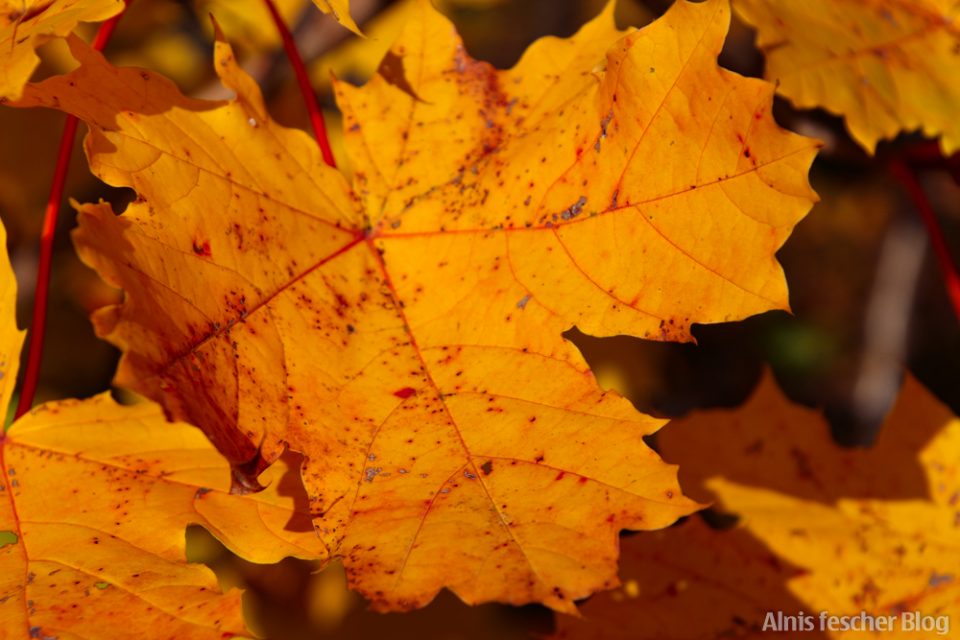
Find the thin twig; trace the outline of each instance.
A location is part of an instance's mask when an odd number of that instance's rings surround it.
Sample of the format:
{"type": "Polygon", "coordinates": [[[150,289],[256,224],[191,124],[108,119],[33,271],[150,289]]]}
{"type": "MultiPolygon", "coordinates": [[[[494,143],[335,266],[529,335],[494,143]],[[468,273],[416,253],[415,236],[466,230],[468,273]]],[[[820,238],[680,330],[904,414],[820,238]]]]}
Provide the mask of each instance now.
{"type": "Polygon", "coordinates": [[[285,52],[292,66],[305,104],[307,109],[316,140],[321,150],[323,158],[327,165],[332,167],[336,166],[326,130],[323,114],[311,85],[307,71],[290,31],[272,0],[263,0],[270,12],[275,23],[282,41],[285,52]]]}
{"type": "MultiPolygon", "coordinates": [[[[59,147],[54,175],[46,207],[40,241],[39,263],[34,295],[27,364],[16,412],[17,419],[32,408],[38,383],[44,344],[49,287],[55,235],[79,119],[72,115],[67,115],[59,147]]],[[[123,12],[101,24],[92,45],[95,50],[102,51],[110,39],[123,12]]]]}
{"type": "Polygon", "coordinates": [[[956,316],[960,320],[960,275],[952,258],[942,229],[931,204],[913,170],[909,165],[899,158],[892,159],[889,166],[891,174],[898,179],[911,198],[917,211],[925,224],[930,241],[938,262],[946,288],[956,316]]]}

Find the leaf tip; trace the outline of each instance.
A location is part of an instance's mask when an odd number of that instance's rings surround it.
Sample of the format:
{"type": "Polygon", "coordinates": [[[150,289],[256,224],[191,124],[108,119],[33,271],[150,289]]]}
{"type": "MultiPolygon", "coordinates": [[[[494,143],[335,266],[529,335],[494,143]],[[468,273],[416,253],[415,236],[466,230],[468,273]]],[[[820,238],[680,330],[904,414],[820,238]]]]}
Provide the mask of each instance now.
{"type": "Polygon", "coordinates": [[[214,30],[214,39],[217,44],[227,44],[227,42],[223,31],[213,12],[209,12],[208,15],[214,30]]]}

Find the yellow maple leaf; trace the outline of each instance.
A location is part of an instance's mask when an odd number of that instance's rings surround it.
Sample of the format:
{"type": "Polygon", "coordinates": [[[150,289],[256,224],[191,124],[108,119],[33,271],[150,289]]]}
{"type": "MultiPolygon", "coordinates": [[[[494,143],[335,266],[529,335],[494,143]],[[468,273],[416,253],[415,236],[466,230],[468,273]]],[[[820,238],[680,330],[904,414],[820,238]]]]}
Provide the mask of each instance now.
{"type": "MultiPolygon", "coordinates": [[[[98,638],[128,637],[133,619],[138,637],[216,639],[244,633],[239,591],[220,594],[213,572],[201,565],[186,565],[184,530],[189,523],[202,524],[234,550],[256,562],[276,562],[286,556],[325,557],[327,553],[313,531],[289,526],[299,512],[293,497],[279,492],[281,476],[298,471],[283,464],[270,468],[262,479],[271,488],[255,496],[230,496],[230,468],[197,428],[181,423],[168,424],[159,407],[151,403],[122,408],[105,393],[90,400],[51,402],[36,408],[0,435],[0,638],[42,638],[58,636],[98,638]]],[[[6,413],[23,337],[14,320],[16,286],[5,252],[0,261],[0,330],[2,413],[6,413]]],[[[5,232],[0,224],[0,246],[5,246],[5,232]]],[[[306,515],[300,505],[300,521],[306,515]]]]}
{"type": "MultiPolygon", "coordinates": [[[[398,0],[385,6],[369,19],[364,26],[364,38],[349,38],[309,63],[312,84],[316,87],[326,89],[335,77],[347,77],[351,79],[366,81],[374,74],[392,44],[399,36],[405,24],[417,11],[420,0],[398,0]]],[[[507,0],[433,0],[433,5],[442,12],[448,15],[460,9],[485,10],[503,4],[507,0]]],[[[225,26],[225,30],[234,39],[233,32],[225,26]]]]}
{"type": "MultiPolygon", "coordinates": [[[[890,637],[918,637],[910,628],[918,613],[934,625],[944,626],[944,616],[957,620],[960,615],[960,578],[956,571],[960,548],[960,420],[909,375],[875,445],[868,450],[839,448],[831,439],[827,422],[818,412],[789,403],[768,374],[745,406],[734,410],[702,411],[674,422],[659,435],[664,458],[681,464],[681,482],[694,497],[717,500],[719,508],[738,517],[737,531],[749,534],[766,548],[768,561],[797,570],[772,592],[769,609],[795,616],[799,610],[841,616],[868,615],[892,618],[890,637]],[[785,609],[775,595],[784,589],[797,601],[794,609],[785,609]]],[[[715,584],[742,585],[745,576],[723,570],[707,575],[715,584]]],[[[745,557],[753,581],[763,574],[760,559],[745,557]]],[[[710,546],[724,545],[725,532],[716,532],[710,546]]],[[[846,637],[840,629],[824,628],[830,637],[846,637]]],[[[765,616],[753,617],[745,621],[762,628],[765,616]]],[[[937,632],[933,627],[925,629],[932,638],[937,632]]],[[[690,606],[699,610],[707,601],[690,606]]]]}
{"type": "Polygon", "coordinates": [[[879,140],[896,136],[899,132],[920,129],[926,136],[941,137],[941,149],[947,156],[960,149],[960,83],[956,82],[960,74],[960,3],[956,0],[811,0],[803,2],[778,2],[774,0],[736,0],[735,7],[740,16],[758,30],[757,43],[766,55],[766,77],[778,84],[778,91],[802,108],[822,107],[844,118],[851,136],[871,154],[879,140]]]}
{"type": "Polygon", "coordinates": [[[615,583],[618,530],[660,528],[698,507],[680,495],[674,473],[642,441],[663,422],[637,413],[623,397],[599,389],[580,353],[560,335],[574,324],[593,334],[631,333],[658,339],[690,340],[690,323],[729,320],[787,305],[785,284],[774,254],[815,198],[805,177],[818,143],[779,129],[770,115],[772,86],[716,67],[730,15],[725,0],[677,4],[661,20],[642,30],[622,33],[613,26],[612,6],[568,41],[550,37],[533,45],[515,69],[501,72],[468,57],[452,26],[425,1],[368,86],[337,88],[356,174],[354,185],[324,163],[308,136],[273,123],[253,82],[237,68],[228,44],[217,42],[215,68],[238,99],[224,104],[189,100],[151,72],[113,67],[74,41],[79,70],[31,87],[21,105],[47,105],[75,113],[91,127],[85,143],[92,170],[107,183],[134,187],[139,199],[119,218],[104,204],[83,206],[75,240],[81,257],[127,294],[125,303],[96,313],[97,331],[125,351],[116,381],[163,402],[173,415],[200,426],[239,469],[260,469],[288,446],[306,455],[303,477],[323,540],[345,563],[349,580],[381,609],[420,607],[446,586],[467,601],[539,602],[570,612],[572,601],[615,583]]]}
{"type": "Polygon", "coordinates": [[[23,88],[39,62],[35,49],[51,37],[63,37],[72,31],[79,22],[94,22],[106,20],[122,11],[124,4],[123,0],[0,0],[0,101],[17,99],[21,96],[23,88]]]}

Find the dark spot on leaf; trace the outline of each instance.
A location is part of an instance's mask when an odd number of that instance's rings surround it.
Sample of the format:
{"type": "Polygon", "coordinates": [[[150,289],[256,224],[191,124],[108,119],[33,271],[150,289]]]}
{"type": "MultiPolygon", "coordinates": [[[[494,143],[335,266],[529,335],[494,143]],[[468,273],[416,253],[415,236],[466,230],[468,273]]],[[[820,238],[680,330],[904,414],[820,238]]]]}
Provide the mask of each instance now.
{"type": "Polygon", "coordinates": [[[418,102],[424,102],[417,94],[407,79],[405,74],[403,58],[392,51],[388,51],[381,62],[377,72],[385,80],[391,85],[399,89],[418,102]]]}
{"type": "Polygon", "coordinates": [[[193,246],[193,250],[196,255],[203,257],[209,257],[212,255],[210,246],[209,241],[206,240],[202,241],[194,241],[193,246]]]}

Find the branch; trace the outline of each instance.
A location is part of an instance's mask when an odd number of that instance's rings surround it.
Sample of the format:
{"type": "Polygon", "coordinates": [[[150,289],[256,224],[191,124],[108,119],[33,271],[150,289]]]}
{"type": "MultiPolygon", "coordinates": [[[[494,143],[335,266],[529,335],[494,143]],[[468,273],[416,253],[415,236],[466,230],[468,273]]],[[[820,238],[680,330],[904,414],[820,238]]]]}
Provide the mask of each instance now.
{"type": "Polygon", "coordinates": [[[932,206],[912,168],[902,160],[897,158],[891,161],[889,167],[891,173],[901,184],[910,196],[924,223],[939,265],[955,314],[960,320],[960,275],[952,258],[941,227],[932,206]]]}
{"type": "Polygon", "coordinates": [[[320,148],[325,162],[332,167],[336,166],[332,151],[327,134],[322,112],[310,82],[308,74],[290,31],[272,0],[264,0],[276,25],[287,56],[292,66],[310,118],[315,137],[320,148]]]}
{"type": "MultiPolygon", "coordinates": [[[[31,322],[27,364],[16,414],[17,419],[31,409],[35,397],[43,353],[50,277],[53,254],[53,247],[58,219],[78,124],[77,116],[67,115],[59,147],[54,175],[46,207],[40,241],[39,264],[34,294],[33,313],[31,322]]],[[[101,25],[94,39],[93,48],[101,52],[110,39],[123,12],[122,12],[101,25]]]]}

